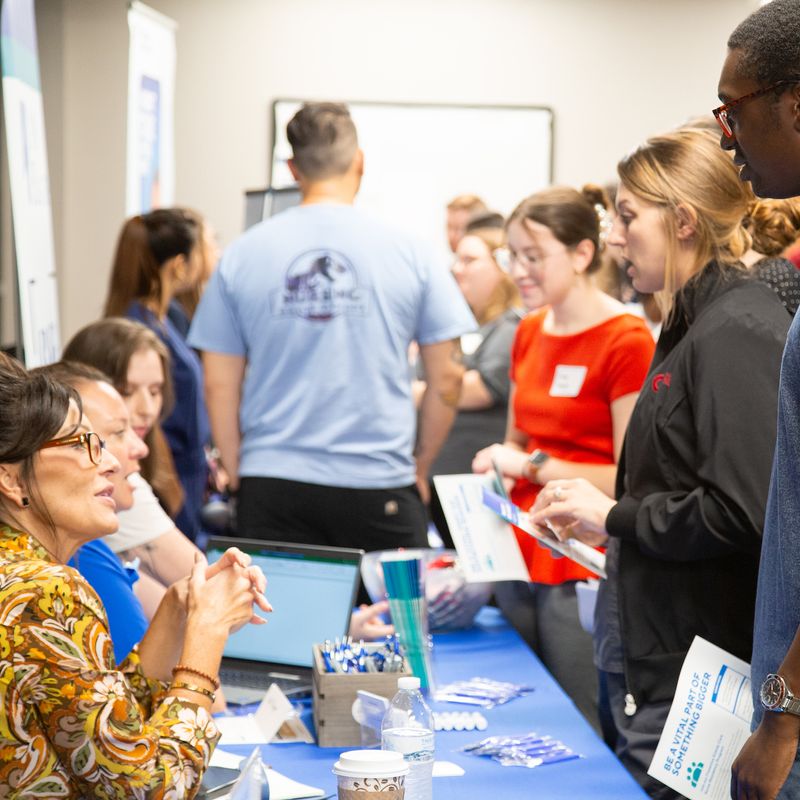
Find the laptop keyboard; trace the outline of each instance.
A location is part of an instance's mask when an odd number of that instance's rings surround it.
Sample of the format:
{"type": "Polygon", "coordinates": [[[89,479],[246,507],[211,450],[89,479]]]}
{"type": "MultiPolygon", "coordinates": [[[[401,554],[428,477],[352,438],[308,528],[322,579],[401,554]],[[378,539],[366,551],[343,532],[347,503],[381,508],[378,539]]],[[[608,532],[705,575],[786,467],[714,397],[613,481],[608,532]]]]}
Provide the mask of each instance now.
{"type": "Polygon", "coordinates": [[[240,703],[259,702],[272,684],[277,684],[283,693],[289,697],[310,694],[311,688],[309,680],[302,677],[283,676],[268,672],[223,668],[220,672],[220,679],[228,702],[240,703]]]}

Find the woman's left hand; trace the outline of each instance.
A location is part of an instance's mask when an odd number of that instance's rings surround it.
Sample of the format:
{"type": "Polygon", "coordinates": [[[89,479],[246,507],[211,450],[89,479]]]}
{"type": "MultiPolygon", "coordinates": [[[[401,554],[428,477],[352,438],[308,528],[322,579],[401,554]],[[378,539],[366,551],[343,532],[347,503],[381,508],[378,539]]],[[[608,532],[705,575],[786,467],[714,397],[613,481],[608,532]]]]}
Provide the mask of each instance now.
{"type": "Polygon", "coordinates": [[[496,465],[503,476],[515,479],[524,476],[529,454],[519,448],[497,443],[483,449],[476,454],[472,463],[472,470],[476,473],[483,473],[491,471],[496,465]]]}
{"type": "Polygon", "coordinates": [[[541,531],[547,535],[555,533],[558,539],[562,541],[573,538],[592,546],[604,546],[609,538],[605,526],[608,513],[616,503],[586,479],[579,478],[568,480],[556,480],[548,482],[540,492],[534,505],[530,511],[531,522],[541,531]]]}

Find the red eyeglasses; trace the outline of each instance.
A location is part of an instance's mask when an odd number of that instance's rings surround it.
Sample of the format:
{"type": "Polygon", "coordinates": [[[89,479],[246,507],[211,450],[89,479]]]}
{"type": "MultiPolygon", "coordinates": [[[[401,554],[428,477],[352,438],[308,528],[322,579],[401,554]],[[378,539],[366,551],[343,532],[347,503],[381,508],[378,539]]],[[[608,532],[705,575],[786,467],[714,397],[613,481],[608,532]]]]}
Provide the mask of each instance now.
{"type": "Polygon", "coordinates": [[[731,110],[740,105],[751,100],[764,95],[784,85],[792,85],[800,82],[795,79],[783,79],[769,86],[739,97],[712,110],[714,116],[721,129],[726,137],[731,139],[735,137],[729,116],[731,110]]]}

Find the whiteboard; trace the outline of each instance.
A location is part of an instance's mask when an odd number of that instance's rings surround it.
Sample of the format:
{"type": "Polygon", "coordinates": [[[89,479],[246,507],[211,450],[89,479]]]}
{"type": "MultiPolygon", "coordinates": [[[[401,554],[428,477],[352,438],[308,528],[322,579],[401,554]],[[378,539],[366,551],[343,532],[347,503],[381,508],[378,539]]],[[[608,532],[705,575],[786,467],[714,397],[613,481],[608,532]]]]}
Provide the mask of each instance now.
{"type": "MultiPolygon", "coordinates": [[[[544,107],[428,105],[360,102],[348,102],[365,158],[365,173],[356,204],[425,240],[443,260],[449,259],[445,231],[445,206],[455,196],[467,193],[481,196],[490,208],[507,216],[521,199],[552,183],[553,111],[544,107]]],[[[287,163],[292,151],[286,136],[286,125],[304,101],[296,99],[277,99],[273,104],[273,146],[270,179],[272,189],[294,184],[287,163]]]]}

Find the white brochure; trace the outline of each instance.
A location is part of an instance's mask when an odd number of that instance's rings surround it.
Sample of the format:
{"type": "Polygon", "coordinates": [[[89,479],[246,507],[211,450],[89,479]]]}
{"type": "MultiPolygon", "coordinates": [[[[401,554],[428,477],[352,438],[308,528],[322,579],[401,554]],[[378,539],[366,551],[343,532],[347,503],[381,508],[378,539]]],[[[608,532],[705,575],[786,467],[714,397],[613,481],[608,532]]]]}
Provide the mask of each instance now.
{"type": "Polygon", "coordinates": [[[700,637],[695,637],[683,664],[674,700],[648,774],[691,800],[728,800],[730,793],[731,766],[750,733],[750,721],[753,709],[749,665],[700,637]]]}
{"type": "Polygon", "coordinates": [[[493,488],[493,474],[487,473],[480,475],[473,474],[439,475],[433,479],[452,537],[459,555],[459,562],[468,582],[486,582],[510,580],[529,581],[529,576],[512,528],[483,504],[483,489],[493,488]]]}
{"type": "Polygon", "coordinates": [[[604,553],[580,541],[570,538],[563,542],[553,537],[546,537],[533,527],[529,520],[528,514],[504,497],[496,494],[488,489],[484,489],[482,495],[484,505],[505,520],[529,535],[558,554],[568,557],[576,563],[593,572],[602,578],[608,577],[605,570],[606,558],[604,553]]]}

